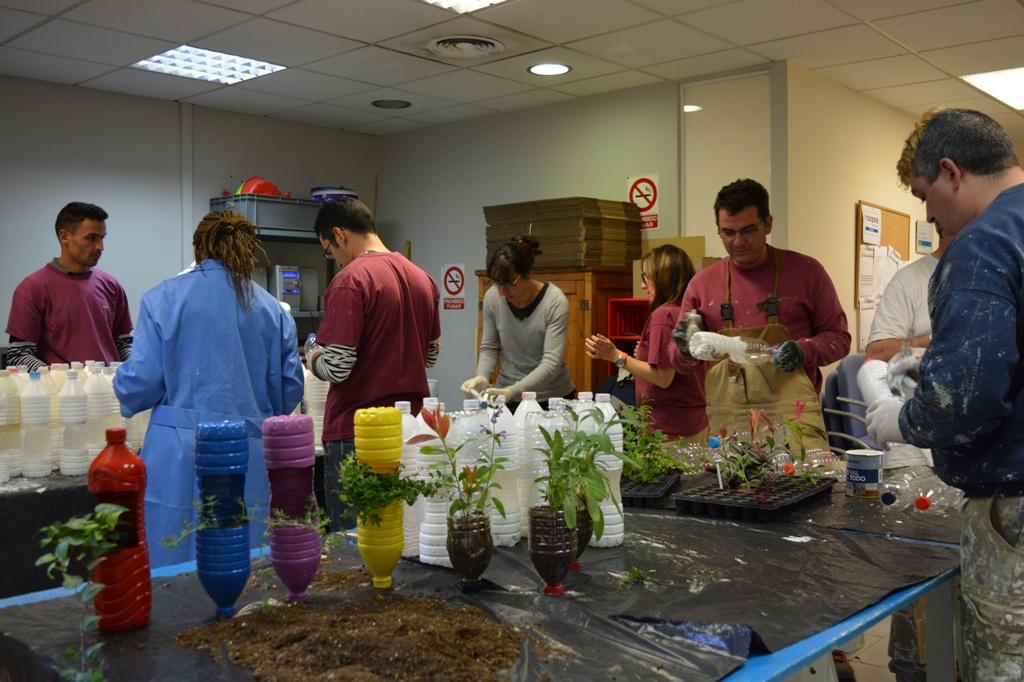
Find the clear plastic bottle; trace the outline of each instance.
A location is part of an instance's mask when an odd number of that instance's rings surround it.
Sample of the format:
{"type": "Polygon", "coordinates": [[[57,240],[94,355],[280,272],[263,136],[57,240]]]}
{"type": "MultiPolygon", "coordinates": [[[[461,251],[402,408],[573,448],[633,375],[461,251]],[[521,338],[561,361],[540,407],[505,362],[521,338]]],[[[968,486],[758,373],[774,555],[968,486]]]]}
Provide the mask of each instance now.
{"type": "Polygon", "coordinates": [[[59,467],[59,462],[61,443],[61,428],[57,413],[57,398],[60,388],[51,375],[49,366],[39,367],[42,386],[50,397],[50,414],[49,419],[51,442],[51,469],[56,471],[59,467]]]}
{"type": "Polygon", "coordinates": [[[926,467],[908,467],[898,470],[887,471],[879,499],[886,511],[916,510],[922,512],[943,514],[956,508],[963,498],[962,491],[947,485],[926,467]]]}
{"type": "Polygon", "coordinates": [[[690,354],[697,359],[709,361],[714,361],[726,356],[735,362],[745,364],[757,364],[770,362],[775,347],[760,339],[749,337],[728,336],[711,332],[697,332],[691,336],[689,344],[690,354]]]}
{"type": "Polygon", "coordinates": [[[5,371],[0,373],[0,394],[3,395],[0,414],[0,455],[6,459],[8,475],[12,477],[20,476],[22,467],[22,450],[20,428],[20,393],[18,384],[12,372],[5,371]]]}
{"type": "MultiPolygon", "coordinates": [[[[402,416],[402,440],[403,444],[401,458],[402,474],[403,478],[417,478],[420,474],[418,455],[419,445],[407,445],[407,441],[415,435],[417,426],[415,417],[411,413],[411,403],[407,401],[397,401],[394,405],[400,412],[402,416]]],[[[419,534],[423,516],[423,498],[418,497],[414,505],[406,505],[403,517],[403,524],[404,540],[402,556],[406,558],[415,558],[419,556],[419,534]]]]}
{"type": "Polygon", "coordinates": [[[20,397],[21,402],[22,438],[22,472],[25,477],[44,477],[51,475],[51,447],[49,419],[50,411],[50,397],[41,382],[41,374],[37,371],[32,371],[29,376],[28,384],[20,397]]]}
{"type": "MultiPolygon", "coordinates": [[[[605,522],[604,533],[600,539],[594,538],[591,543],[596,547],[615,547],[624,543],[624,516],[622,512],[620,482],[624,464],[621,459],[612,455],[602,454],[597,457],[597,465],[604,470],[611,490],[611,498],[601,502],[601,508],[605,522]]],[[[615,423],[610,426],[606,424],[616,418],[616,412],[611,403],[610,394],[599,394],[596,398],[596,406],[604,416],[606,425],[602,427],[609,437],[616,452],[621,453],[623,446],[623,434],[621,424],[615,423]]]]}
{"type": "Polygon", "coordinates": [[[87,397],[87,445],[90,457],[94,458],[106,445],[106,428],[119,428],[119,405],[113,393],[111,386],[103,376],[102,370],[92,373],[85,382],[84,387],[87,397]]]}
{"type": "Polygon", "coordinates": [[[63,430],[59,462],[60,474],[65,475],[81,475],[88,472],[91,460],[88,449],[87,432],[87,396],[75,370],[69,370],[64,385],[58,396],[58,420],[63,430]]]}

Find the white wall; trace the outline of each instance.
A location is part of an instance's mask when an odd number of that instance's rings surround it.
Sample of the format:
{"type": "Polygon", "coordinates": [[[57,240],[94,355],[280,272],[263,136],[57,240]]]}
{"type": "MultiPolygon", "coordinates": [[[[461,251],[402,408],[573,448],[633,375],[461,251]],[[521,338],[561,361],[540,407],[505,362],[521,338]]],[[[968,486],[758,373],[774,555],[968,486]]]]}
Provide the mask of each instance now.
{"type": "Polygon", "coordinates": [[[465,263],[469,276],[465,293],[466,311],[442,311],[442,348],[438,366],[428,373],[439,380],[439,395],[450,406],[461,404],[460,382],[471,376],[475,367],[475,340],[477,287],[472,271],[483,267],[486,261],[482,206],[538,199],[580,195],[625,201],[627,176],[653,172],[660,173],[662,227],[653,236],[679,235],[677,86],[666,83],[527,110],[416,130],[382,138],[379,158],[380,188],[379,227],[388,245],[394,249],[411,239],[413,260],[440,282],[442,263],[465,263]]]}
{"type": "MultiPolygon", "coordinates": [[[[141,295],[156,283],[180,271],[191,259],[191,235],[196,223],[208,210],[208,200],[255,174],[270,178],[283,191],[291,189],[297,197],[307,198],[310,187],[342,183],[358,188],[372,204],[377,140],[370,136],[132,96],[23,79],[0,77],[5,106],[0,109],[0,200],[6,211],[0,227],[0,318],[6,325],[12,292],[22,278],[60,253],[53,227],[58,210],[69,201],[78,200],[99,204],[110,214],[105,251],[98,266],[114,274],[125,287],[135,317],[141,295]]],[[[308,248],[313,261],[324,261],[320,248],[312,243],[308,248]]]]}
{"type": "Polygon", "coordinates": [[[868,98],[796,64],[789,63],[787,71],[788,85],[788,248],[811,255],[821,262],[832,278],[849,321],[855,349],[857,337],[856,312],[854,302],[855,210],[857,201],[865,200],[911,215],[911,232],[915,220],[925,220],[924,205],[899,186],[895,166],[915,119],[910,115],[868,98]]]}

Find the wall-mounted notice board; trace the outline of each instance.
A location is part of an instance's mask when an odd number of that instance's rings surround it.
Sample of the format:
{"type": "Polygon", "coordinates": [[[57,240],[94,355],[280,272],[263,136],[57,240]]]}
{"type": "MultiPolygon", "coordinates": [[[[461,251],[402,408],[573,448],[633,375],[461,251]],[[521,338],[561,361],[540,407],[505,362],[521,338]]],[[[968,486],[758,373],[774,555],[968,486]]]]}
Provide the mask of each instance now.
{"type": "Polygon", "coordinates": [[[866,347],[875,310],[887,285],[897,270],[905,264],[911,252],[911,217],[907,214],[865,201],[859,201],[856,208],[855,304],[857,309],[857,349],[863,351],[866,347]]]}

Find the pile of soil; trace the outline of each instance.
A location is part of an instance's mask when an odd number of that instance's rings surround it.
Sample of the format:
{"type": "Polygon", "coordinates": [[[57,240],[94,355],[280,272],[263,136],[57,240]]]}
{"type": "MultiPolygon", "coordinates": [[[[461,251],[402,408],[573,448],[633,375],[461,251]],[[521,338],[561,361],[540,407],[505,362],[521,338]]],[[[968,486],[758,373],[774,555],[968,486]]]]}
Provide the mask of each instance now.
{"type": "Polygon", "coordinates": [[[330,572],[322,570],[315,575],[309,589],[342,590],[372,587],[372,578],[368,572],[361,569],[346,571],[330,572]]]}
{"type": "Polygon", "coordinates": [[[490,620],[481,610],[467,605],[452,607],[439,599],[403,598],[380,594],[369,600],[316,605],[291,605],[269,608],[184,632],[176,639],[182,646],[204,650],[217,657],[225,651],[234,664],[252,671],[258,678],[286,681],[316,679],[359,680],[447,680],[471,682],[500,679],[499,674],[515,665],[524,634],[490,620]]]}

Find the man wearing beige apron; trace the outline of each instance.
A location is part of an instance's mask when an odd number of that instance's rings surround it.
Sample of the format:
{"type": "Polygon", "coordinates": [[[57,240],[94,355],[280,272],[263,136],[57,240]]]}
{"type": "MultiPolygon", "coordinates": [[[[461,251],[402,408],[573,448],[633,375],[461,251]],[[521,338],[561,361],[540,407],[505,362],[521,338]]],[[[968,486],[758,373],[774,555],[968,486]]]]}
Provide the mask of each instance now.
{"type": "MultiPolygon", "coordinates": [[[[846,319],[833,284],[823,267],[814,259],[795,252],[772,248],[766,242],[773,226],[767,189],[752,179],[742,179],[721,188],[714,206],[719,235],[729,256],[701,271],[691,281],[684,296],[670,354],[673,367],[681,373],[700,371],[704,363],[689,356],[686,311],[699,311],[705,329],[725,335],[759,338],[775,348],[770,364],[738,364],[725,357],[707,367],[705,383],[708,416],[712,433],[723,425],[729,428],[745,423],[749,409],[762,409],[774,422],[795,417],[797,400],[807,406],[801,421],[824,430],[819,394],[822,381],[820,367],[839,360],[848,354],[851,340],[846,319]]],[[[804,446],[828,449],[824,439],[810,432],[804,439],[804,446]]]]}

